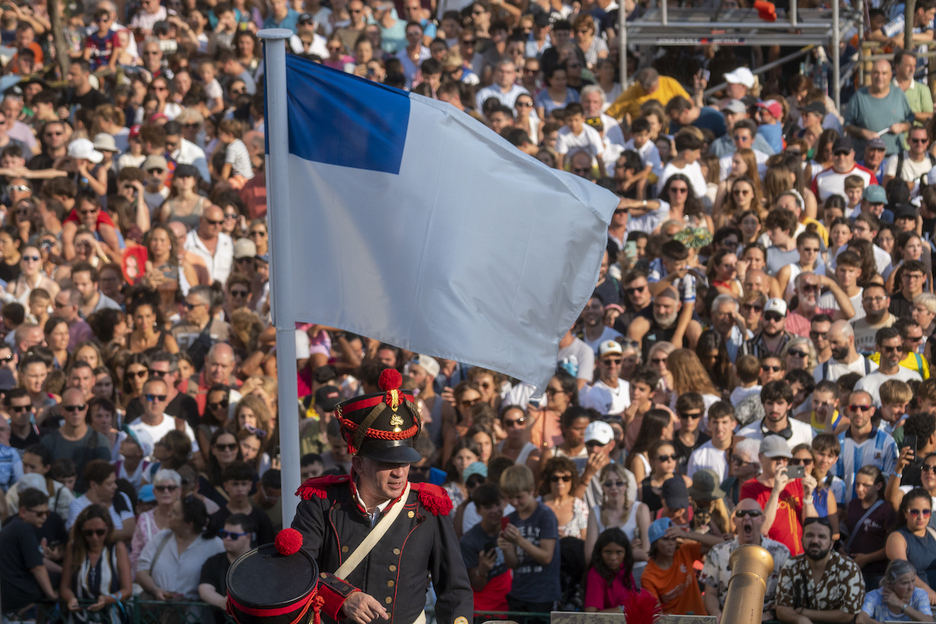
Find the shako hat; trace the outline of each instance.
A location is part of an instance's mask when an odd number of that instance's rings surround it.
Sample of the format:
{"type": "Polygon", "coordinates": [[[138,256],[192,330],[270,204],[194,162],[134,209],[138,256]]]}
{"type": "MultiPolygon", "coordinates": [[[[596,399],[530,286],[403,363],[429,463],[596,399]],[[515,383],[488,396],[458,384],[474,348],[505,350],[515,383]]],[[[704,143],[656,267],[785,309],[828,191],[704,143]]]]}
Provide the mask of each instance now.
{"type": "Polygon", "coordinates": [[[226,577],[228,599],[227,610],[239,624],[304,624],[312,620],[318,622],[317,612],[321,606],[322,599],[317,597],[318,567],[315,560],[302,547],[303,538],[299,532],[291,528],[280,531],[274,543],[263,545],[246,553],[233,562],[229,568],[226,577]]]}
{"type": "Polygon", "coordinates": [[[421,460],[421,456],[413,447],[413,443],[421,428],[419,413],[412,394],[399,389],[402,382],[401,373],[389,367],[380,374],[378,385],[383,392],[364,395],[340,403],[335,411],[341,425],[341,432],[348,445],[348,449],[351,454],[387,463],[414,463],[421,460]]]}

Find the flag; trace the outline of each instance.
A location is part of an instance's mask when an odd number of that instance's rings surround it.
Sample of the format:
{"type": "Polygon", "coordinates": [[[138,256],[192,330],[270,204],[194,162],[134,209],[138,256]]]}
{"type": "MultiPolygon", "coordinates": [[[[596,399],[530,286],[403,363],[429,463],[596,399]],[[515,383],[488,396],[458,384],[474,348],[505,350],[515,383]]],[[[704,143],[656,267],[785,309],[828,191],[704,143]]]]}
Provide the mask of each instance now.
{"type": "Polygon", "coordinates": [[[287,245],[298,283],[288,285],[287,309],[277,311],[298,320],[340,328],[414,351],[492,369],[543,387],[556,367],[559,340],[573,324],[595,287],[610,218],[619,201],[613,193],[566,172],[559,172],[520,152],[503,138],[451,105],[368,81],[289,54],[286,58],[290,232],[288,241],[271,241],[287,245]]]}

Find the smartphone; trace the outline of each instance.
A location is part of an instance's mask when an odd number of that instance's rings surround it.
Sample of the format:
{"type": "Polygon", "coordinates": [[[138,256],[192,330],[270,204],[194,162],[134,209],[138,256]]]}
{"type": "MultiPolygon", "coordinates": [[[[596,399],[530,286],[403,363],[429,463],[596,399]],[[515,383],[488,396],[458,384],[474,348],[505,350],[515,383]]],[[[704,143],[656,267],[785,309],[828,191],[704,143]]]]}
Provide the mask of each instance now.
{"type": "Polygon", "coordinates": [[[701,72],[701,76],[704,81],[708,82],[710,78],[711,73],[708,69],[703,69],[701,72]]]}
{"type": "Polygon", "coordinates": [[[506,528],[509,524],[509,518],[507,517],[502,517],[500,522],[501,528],[502,531],[506,529],[506,528]]]}
{"type": "Polygon", "coordinates": [[[901,448],[905,447],[909,447],[915,453],[917,449],[917,439],[916,435],[910,434],[906,434],[902,443],[901,448]]]}
{"type": "Polygon", "coordinates": [[[637,254],[637,245],[636,241],[629,241],[625,243],[624,252],[625,256],[629,259],[636,258],[637,254]]]}
{"type": "Polygon", "coordinates": [[[801,465],[794,466],[788,466],[786,469],[786,473],[789,479],[799,479],[805,477],[805,467],[801,465]]]}

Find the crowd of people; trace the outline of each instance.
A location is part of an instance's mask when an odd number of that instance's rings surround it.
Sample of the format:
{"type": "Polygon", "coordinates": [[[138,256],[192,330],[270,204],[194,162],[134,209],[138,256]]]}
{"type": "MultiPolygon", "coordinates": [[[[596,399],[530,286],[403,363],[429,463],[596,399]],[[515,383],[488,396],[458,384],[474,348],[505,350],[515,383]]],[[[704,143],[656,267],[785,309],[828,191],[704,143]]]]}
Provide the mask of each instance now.
{"type": "MultiPolygon", "coordinates": [[[[789,622],[933,621],[936,586],[936,378],[930,377],[936,334],[933,256],[936,231],[936,127],[930,88],[917,73],[920,58],[896,47],[904,25],[902,9],[871,8],[866,36],[894,49],[893,60],[875,60],[867,85],[846,87],[841,111],[812,77],[786,65],[757,77],[751,70],[784,48],[672,48],[650,60],[629,49],[626,61],[634,83],[621,87],[616,2],[269,0],[62,3],[65,45],[54,46],[45,3],[16,0],[0,11],[0,58],[5,64],[0,105],[0,415],[0,595],[4,617],[26,619],[54,601],[69,621],[122,623],[126,601],[136,595],[150,609],[207,609],[224,623],[225,573],[234,560],[282,528],[278,409],[299,409],[302,478],[351,473],[351,455],[334,410],[342,400],[377,391],[381,371],[393,367],[416,397],[423,425],[409,479],[443,486],[454,505],[450,515],[473,591],[475,612],[618,611],[650,599],[666,614],[720,615],[727,592],[730,554],[741,544],[760,544],[774,556],[762,619],[789,622]],[[594,295],[559,344],[556,372],[543,393],[493,371],[419,354],[332,327],[296,325],[298,404],[278,405],[275,332],[270,323],[269,241],[264,170],[263,65],[257,30],[291,28],[290,51],[344,72],[450,103],[541,163],[599,183],[620,195],[594,295]],[[710,79],[728,85],[710,98],[704,94],[710,79]]],[[[933,41],[936,0],[916,1],[915,40],[933,41]]],[[[639,19],[645,3],[622,3],[630,19],[639,19]]]]}

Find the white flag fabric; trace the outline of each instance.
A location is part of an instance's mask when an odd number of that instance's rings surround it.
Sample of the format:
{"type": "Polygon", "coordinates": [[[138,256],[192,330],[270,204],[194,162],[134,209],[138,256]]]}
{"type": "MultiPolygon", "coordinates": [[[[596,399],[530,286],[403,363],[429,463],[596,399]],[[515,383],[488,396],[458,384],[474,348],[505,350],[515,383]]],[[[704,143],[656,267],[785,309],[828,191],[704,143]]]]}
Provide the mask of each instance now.
{"type": "Polygon", "coordinates": [[[298,321],[315,322],[367,336],[414,351],[496,370],[544,388],[557,364],[558,341],[573,324],[595,287],[608,226],[619,199],[612,193],[571,174],[551,169],[515,148],[497,134],[451,105],[368,81],[287,54],[290,199],[292,226],[289,240],[271,243],[289,245],[289,254],[302,278],[287,296],[288,309],[279,311],[298,321]]]}

